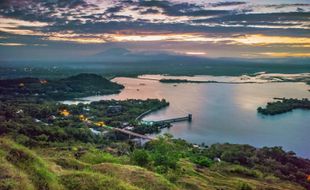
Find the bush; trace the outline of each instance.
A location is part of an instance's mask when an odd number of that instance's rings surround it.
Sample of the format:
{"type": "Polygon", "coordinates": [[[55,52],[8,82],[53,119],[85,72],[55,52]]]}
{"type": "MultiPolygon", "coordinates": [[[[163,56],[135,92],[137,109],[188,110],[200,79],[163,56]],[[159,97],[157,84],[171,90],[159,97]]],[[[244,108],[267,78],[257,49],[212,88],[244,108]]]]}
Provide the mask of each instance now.
{"type": "Polygon", "coordinates": [[[212,160],[211,160],[207,157],[198,156],[196,157],[192,157],[191,160],[192,162],[200,166],[208,167],[212,164],[212,160]]]}
{"type": "Polygon", "coordinates": [[[98,164],[106,162],[111,163],[120,163],[121,161],[121,157],[115,157],[112,155],[108,153],[97,150],[90,150],[86,152],[81,152],[83,153],[79,159],[80,160],[87,163],[92,164],[98,164]]]}
{"type": "Polygon", "coordinates": [[[87,172],[83,171],[83,172],[66,173],[65,175],[61,176],[61,180],[62,182],[68,190],[88,190],[92,189],[97,190],[107,190],[111,189],[124,190],[131,190],[135,189],[134,187],[118,179],[111,177],[102,175],[97,173],[87,172]]]}
{"type": "Polygon", "coordinates": [[[238,187],[238,190],[252,190],[253,189],[249,184],[245,183],[242,182],[238,187]]]}
{"type": "Polygon", "coordinates": [[[240,166],[234,166],[234,167],[229,169],[229,172],[232,173],[238,174],[243,176],[256,178],[260,178],[262,175],[261,173],[255,170],[253,170],[240,166]]]}
{"type": "Polygon", "coordinates": [[[140,166],[147,166],[149,164],[150,158],[148,153],[146,152],[148,151],[142,150],[138,150],[138,149],[134,151],[131,156],[131,161],[136,164],[140,166]]]}

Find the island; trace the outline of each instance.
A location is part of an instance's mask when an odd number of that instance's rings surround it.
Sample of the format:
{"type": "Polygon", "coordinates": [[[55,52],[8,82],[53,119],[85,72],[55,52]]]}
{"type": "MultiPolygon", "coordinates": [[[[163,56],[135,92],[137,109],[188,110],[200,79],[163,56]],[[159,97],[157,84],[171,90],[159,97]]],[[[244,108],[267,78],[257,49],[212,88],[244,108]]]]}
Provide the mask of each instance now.
{"type": "Polygon", "coordinates": [[[279,101],[272,102],[268,102],[265,108],[260,107],[257,109],[258,113],[265,115],[275,115],[284,113],[289,112],[295,109],[304,109],[309,110],[310,108],[310,101],[306,98],[300,100],[291,98],[290,99],[282,98],[274,98],[279,101]]]}
{"type": "Polygon", "coordinates": [[[218,81],[198,81],[183,79],[160,79],[159,82],[164,83],[218,83],[218,81]]]}

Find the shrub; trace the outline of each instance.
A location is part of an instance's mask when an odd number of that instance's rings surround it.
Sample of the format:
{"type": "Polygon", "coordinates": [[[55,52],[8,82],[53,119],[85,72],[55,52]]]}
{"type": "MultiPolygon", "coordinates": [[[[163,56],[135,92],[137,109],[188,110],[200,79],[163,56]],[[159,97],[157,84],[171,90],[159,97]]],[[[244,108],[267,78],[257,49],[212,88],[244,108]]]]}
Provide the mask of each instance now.
{"type": "Polygon", "coordinates": [[[252,190],[253,189],[249,184],[243,182],[241,183],[240,183],[239,187],[238,185],[238,190],[252,190]]]}
{"type": "Polygon", "coordinates": [[[148,155],[147,151],[143,150],[138,150],[138,149],[134,151],[131,156],[131,161],[136,164],[140,166],[147,166],[150,160],[149,153],[148,155]]]}
{"type": "Polygon", "coordinates": [[[229,172],[237,174],[248,177],[260,178],[262,175],[259,171],[253,170],[240,166],[235,166],[231,168],[230,167],[229,172]]]}
{"type": "Polygon", "coordinates": [[[212,160],[211,160],[207,157],[198,156],[196,157],[192,157],[191,160],[192,162],[200,166],[208,167],[212,164],[212,160]]]}

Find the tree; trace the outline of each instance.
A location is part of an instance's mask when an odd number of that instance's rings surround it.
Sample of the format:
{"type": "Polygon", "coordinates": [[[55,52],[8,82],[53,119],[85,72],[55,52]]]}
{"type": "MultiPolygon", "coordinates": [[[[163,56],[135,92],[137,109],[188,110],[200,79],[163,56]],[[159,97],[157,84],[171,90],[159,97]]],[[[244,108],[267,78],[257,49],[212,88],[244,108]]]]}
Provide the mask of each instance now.
{"type": "Polygon", "coordinates": [[[138,149],[136,149],[132,154],[131,158],[132,162],[133,162],[138,165],[141,166],[147,166],[149,162],[150,158],[148,152],[144,150],[138,149]]]}

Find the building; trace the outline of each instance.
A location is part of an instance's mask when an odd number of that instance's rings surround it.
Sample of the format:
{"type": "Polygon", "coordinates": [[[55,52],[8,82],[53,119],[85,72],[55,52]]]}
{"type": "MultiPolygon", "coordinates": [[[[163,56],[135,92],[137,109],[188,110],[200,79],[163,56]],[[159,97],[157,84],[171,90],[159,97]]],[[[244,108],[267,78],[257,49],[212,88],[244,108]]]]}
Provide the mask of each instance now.
{"type": "Polygon", "coordinates": [[[120,105],[115,105],[113,106],[108,106],[107,110],[106,111],[107,114],[109,115],[113,115],[121,113],[123,111],[123,107],[120,105]]]}

